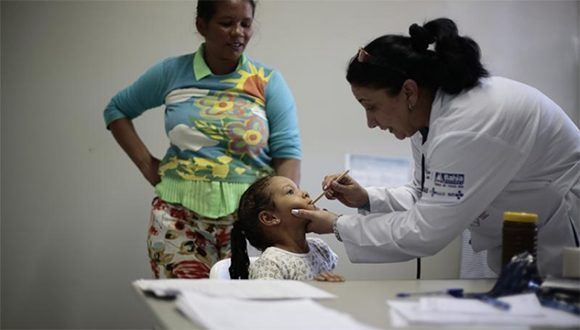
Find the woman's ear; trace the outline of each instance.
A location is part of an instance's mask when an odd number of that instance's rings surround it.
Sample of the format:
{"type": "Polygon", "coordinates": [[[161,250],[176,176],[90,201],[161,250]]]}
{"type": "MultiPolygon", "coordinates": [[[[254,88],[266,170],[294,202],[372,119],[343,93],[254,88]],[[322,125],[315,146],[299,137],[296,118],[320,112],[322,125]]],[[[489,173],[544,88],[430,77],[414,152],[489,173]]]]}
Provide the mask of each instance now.
{"type": "Polygon", "coordinates": [[[414,80],[410,79],[408,79],[403,83],[402,90],[403,92],[408,105],[412,108],[416,105],[418,98],[418,91],[419,89],[417,84],[414,80]]]}
{"type": "Polygon", "coordinates": [[[265,211],[261,211],[258,215],[258,218],[261,223],[266,226],[274,226],[279,224],[280,220],[273,212],[267,211],[263,210],[265,211]]]}
{"type": "Polygon", "coordinates": [[[196,28],[199,33],[205,38],[206,36],[207,24],[204,19],[200,18],[197,18],[196,21],[196,28]]]}

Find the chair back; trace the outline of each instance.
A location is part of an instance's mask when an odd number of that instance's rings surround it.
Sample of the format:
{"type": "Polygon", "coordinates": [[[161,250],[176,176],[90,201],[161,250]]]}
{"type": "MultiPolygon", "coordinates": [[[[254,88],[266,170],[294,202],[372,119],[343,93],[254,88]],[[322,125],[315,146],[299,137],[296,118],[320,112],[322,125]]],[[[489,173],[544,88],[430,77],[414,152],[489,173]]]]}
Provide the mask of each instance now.
{"type": "MultiPolygon", "coordinates": [[[[230,258],[226,258],[219,261],[212,266],[210,270],[209,278],[212,279],[224,279],[228,280],[231,279],[229,273],[229,268],[231,264],[231,260],[230,258]]],[[[254,262],[258,257],[254,256],[250,256],[252,257],[249,257],[250,261],[250,264],[254,262]]]]}

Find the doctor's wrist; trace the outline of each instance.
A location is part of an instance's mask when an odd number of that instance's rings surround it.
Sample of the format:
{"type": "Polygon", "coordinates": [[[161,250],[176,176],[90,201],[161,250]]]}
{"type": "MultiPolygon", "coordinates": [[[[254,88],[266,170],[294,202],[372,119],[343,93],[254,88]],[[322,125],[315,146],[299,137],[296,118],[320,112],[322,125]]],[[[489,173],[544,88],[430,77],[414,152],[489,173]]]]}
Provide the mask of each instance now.
{"type": "Polygon", "coordinates": [[[338,225],[337,227],[338,219],[343,215],[338,215],[334,221],[333,220],[332,226],[332,230],[337,240],[341,242],[343,241],[338,230],[338,225]]]}

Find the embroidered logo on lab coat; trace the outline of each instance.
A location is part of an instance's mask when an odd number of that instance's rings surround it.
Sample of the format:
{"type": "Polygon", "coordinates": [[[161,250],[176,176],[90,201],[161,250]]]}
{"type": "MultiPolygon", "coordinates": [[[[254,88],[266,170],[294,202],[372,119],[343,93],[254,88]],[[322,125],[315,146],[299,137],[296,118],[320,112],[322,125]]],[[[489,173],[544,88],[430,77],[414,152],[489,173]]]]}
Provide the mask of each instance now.
{"type": "Polygon", "coordinates": [[[464,174],[460,173],[453,173],[435,172],[435,178],[434,182],[435,186],[442,187],[459,188],[463,188],[464,182],[464,174]]]}
{"type": "Polygon", "coordinates": [[[445,196],[445,192],[444,192],[440,190],[438,190],[434,187],[433,186],[429,192],[431,196],[431,197],[438,196],[445,196]]]}
{"type": "Polygon", "coordinates": [[[464,195],[464,193],[460,190],[456,191],[452,191],[437,189],[433,187],[427,192],[429,193],[431,197],[451,197],[455,198],[459,201],[464,195]]]}
{"type": "Polygon", "coordinates": [[[433,176],[428,176],[433,178],[432,182],[433,186],[429,187],[425,187],[424,191],[431,199],[446,202],[453,202],[458,201],[464,198],[464,186],[465,176],[461,173],[456,173],[434,172],[433,176]]]}

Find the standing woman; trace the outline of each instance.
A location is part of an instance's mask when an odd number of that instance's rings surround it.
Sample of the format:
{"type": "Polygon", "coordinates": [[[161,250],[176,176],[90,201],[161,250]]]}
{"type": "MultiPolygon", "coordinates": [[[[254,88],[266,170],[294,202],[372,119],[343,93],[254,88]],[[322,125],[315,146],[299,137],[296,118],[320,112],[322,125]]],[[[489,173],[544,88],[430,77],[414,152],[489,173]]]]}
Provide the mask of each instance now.
{"type": "Polygon", "coordinates": [[[386,35],[376,39],[359,51],[349,64],[347,78],[355,97],[365,109],[368,126],[390,131],[398,139],[410,138],[415,166],[413,182],[398,188],[363,188],[349,176],[335,183],[336,175],[327,176],[322,183],[328,198],[337,199],[347,206],[365,210],[360,214],[339,216],[327,211],[294,210],[294,215],[312,220],[308,230],[320,233],[334,233],[344,244],[349,258],[355,262],[397,262],[435,254],[469,227],[472,234],[471,245],[475,251],[488,250],[488,266],[497,273],[501,268],[502,234],[502,215],[504,211],[530,212],[538,214],[538,264],[540,273],[559,275],[562,269],[562,247],[579,246],[578,233],[580,226],[580,132],[559,106],[539,91],[527,85],[501,77],[489,77],[481,63],[479,47],[472,39],[459,35],[454,21],[443,18],[431,21],[422,26],[414,24],[409,27],[410,37],[399,35],[386,35]]]}
{"type": "Polygon", "coordinates": [[[230,256],[230,234],[240,196],[256,179],[272,173],[288,177],[298,184],[300,177],[300,139],[294,98],[280,73],[245,56],[244,51],[252,36],[255,5],[254,0],[199,0],[197,4],[196,28],[205,40],[195,53],[165,59],[146,71],[137,81],[114,96],[104,111],[105,122],[117,141],[155,190],[147,243],[151,267],[156,278],[207,278],[212,264],[230,256]],[[131,121],[147,110],[161,105],[165,106],[165,128],[171,144],[162,161],[152,155],[137,134],[131,121]]]}

